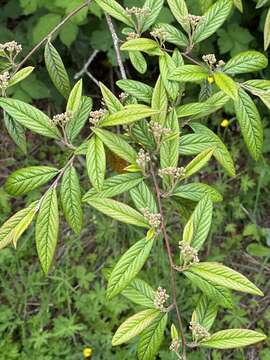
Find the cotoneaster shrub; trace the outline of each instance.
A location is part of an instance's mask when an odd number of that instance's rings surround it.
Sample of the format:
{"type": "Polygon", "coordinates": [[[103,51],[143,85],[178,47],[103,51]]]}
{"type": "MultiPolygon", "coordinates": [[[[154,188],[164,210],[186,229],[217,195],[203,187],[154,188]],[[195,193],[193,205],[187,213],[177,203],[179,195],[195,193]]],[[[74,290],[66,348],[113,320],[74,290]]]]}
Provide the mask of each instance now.
{"type": "MultiPolygon", "coordinates": [[[[9,176],[6,182],[6,189],[10,195],[22,196],[44,185],[44,193],[41,198],[13,215],[0,227],[0,249],[12,244],[15,248],[20,237],[34,221],[37,253],[43,270],[47,274],[50,269],[57,244],[59,229],[59,214],[63,215],[72,230],[79,235],[83,226],[83,206],[90,206],[118,221],[145,229],[145,236],[141,239],[134,239],[134,245],[117,260],[113,269],[106,269],[105,274],[108,280],[107,301],[121,294],[143,308],[120,325],[112,339],[112,346],[119,346],[139,335],[137,350],[138,360],[154,359],[159,350],[166,329],[171,328],[171,349],[177,359],[188,359],[188,353],[199,347],[229,349],[247,346],[265,340],[265,335],[250,329],[226,329],[216,332],[211,331],[219,307],[230,308],[232,304],[231,289],[263,297],[261,290],[243,275],[222,264],[201,259],[201,251],[210,230],[214,203],[222,202],[222,196],[211,185],[193,181],[193,176],[202,170],[213,156],[230,177],[236,176],[235,165],[227,147],[217,135],[204,124],[207,117],[229,103],[233,104],[235,113],[248,151],[256,161],[261,157],[263,142],[263,125],[252,96],[257,96],[266,106],[270,106],[270,81],[259,78],[242,82],[242,74],[262,72],[268,65],[268,59],[264,54],[251,50],[239,53],[226,62],[212,54],[206,54],[200,59],[194,59],[193,52],[197,45],[215,33],[224,23],[236,5],[241,10],[241,1],[221,0],[214,2],[202,16],[191,15],[184,0],[168,0],[168,5],[179,24],[178,28],[165,23],[153,24],[162,9],[163,0],[146,0],[143,7],[124,8],[115,0],[95,0],[104,11],[113,40],[122,79],[116,85],[124,92],[118,97],[100,82],[100,88],[103,98],[102,108],[92,111],[92,100],[83,94],[82,79],[72,86],[62,60],[52,43],[53,34],[62,26],[57,26],[19,65],[16,60],[22,48],[15,41],[0,45],[1,56],[7,64],[0,77],[1,97],[0,102],[6,127],[16,144],[25,152],[26,144],[24,127],[54,141],[68,154],[66,164],[60,168],[39,165],[18,169],[9,176]],[[9,97],[9,88],[26,78],[35,69],[21,66],[46,41],[44,58],[49,75],[57,90],[66,100],[66,110],[51,117],[29,104],[9,97]],[[119,41],[110,16],[125,24],[126,41],[121,44],[120,50],[127,53],[135,69],[143,75],[147,70],[146,55],[155,58],[160,72],[154,87],[132,79],[127,79],[119,50],[119,41]],[[170,273],[167,289],[143,281],[138,276],[157,242],[164,243],[164,250],[167,254],[170,273]],[[176,277],[186,277],[192,286],[200,289],[202,295],[195,309],[191,309],[190,324],[184,324],[181,315],[181,305],[177,300],[176,277]],[[172,203],[185,204],[185,199],[195,203],[193,212],[179,236],[179,244],[172,244],[169,234],[169,219],[179,217],[172,203]],[[124,173],[113,177],[106,176],[106,148],[125,162],[124,173]],[[77,160],[85,157],[85,166],[91,185],[90,189],[81,189],[77,160]],[[197,89],[198,102],[186,101],[190,87],[197,89]],[[82,142],[78,141],[78,134],[88,126],[88,135],[82,142]]],[[[88,1],[72,12],[64,22],[92,2],[88,1]]],[[[266,25],[265,48],[269,45],[269,32],[266,25]]]]}

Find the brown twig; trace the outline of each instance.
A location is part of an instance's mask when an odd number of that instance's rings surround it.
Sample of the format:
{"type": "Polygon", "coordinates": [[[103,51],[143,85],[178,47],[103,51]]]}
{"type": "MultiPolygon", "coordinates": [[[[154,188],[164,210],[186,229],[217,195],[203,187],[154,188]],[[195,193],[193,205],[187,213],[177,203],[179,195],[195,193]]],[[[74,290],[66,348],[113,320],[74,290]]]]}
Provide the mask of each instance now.
{"type": "Polygon", "coordinates": [[[63,19],[56,27],[39,42],[24,58],[16,67],[15,72],[17,72],[33,54],[49,39],[66,23],[69,19],[75,15],[81,10],[86,7],[89,6],[92,0],[88,0],[76,8],[70,13],[65,17],[63,19]]]}
{"type": "Polygon", "coordinates": [[[150,161],[150,169],[156,192],[158,204],[159,212],[161,216],[161,228],[163,235],[170,266],[171,283],[173,296],[173,302],[176,312],[179,326],[182,345],[182,356],[183,360],[186,360],[186,342],[184,333],[184,329],[179,308],[177,302],[176,284],[175,271],[175,265],[174,265],[172,253],[166,228],[165,220],[164,219],[164,214],[161,199],[161,193],[152,163],[150,161]]]}
{"type": "Polygon", "coordinates": [[[119,67],[122,79],[127,79],[127,78],[124,66],[122,61],[120,52],[119,47],[119,39],[116,33],[111,17],[106,13],[105,12],[106,19],[109,29],[111,33],[112,38],[115,51],[118,65],[119,67]]]}

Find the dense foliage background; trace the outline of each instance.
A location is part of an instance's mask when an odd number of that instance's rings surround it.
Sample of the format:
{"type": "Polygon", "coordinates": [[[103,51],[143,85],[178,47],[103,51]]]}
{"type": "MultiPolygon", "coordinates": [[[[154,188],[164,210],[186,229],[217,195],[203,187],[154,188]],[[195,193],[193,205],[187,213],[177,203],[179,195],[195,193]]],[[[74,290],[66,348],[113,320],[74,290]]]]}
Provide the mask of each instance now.
{"type": "MultiPolygon", "coordinates": [[[[57,262],[48,277],[44,276],[36,259],[33,232],[28,232],[19,243],[17,251],[8,247],[0,252],[0,360],[22,359],[26,360],[83,359],[83,348],[92,347],[94,359],[135,359],[135,347],[111,349],[111,337],[119,322],[119,318],[130,313],[130,307],[124,298],[106,302],[104,280],[102,269],[113,264],[114,260],[126,249],[140,230],[120,225],[88,208],[85,211],[85,228],[80,236],[74,236],[63,222],[56,258],[57,262]]],[[[226,113],[216,113],[210,120],[210,125],[230,146],[235,161],[238,165],[236,178],[230,180],[219,167],[209,166],[203,177],[224,195],[224,201],[216,207],[210,239],[205,250],[210,259],[221,261],[248,275],[267,295],[258,302],[251,299],[250,295],[234,296],[235,307],[217,322],[217,330],[226,327],[255,327],[269,335],[270,315],[269,304],[270,212],[270,139],[269,110],[258,102],[265,126],[264,158],[255,163],[247,153],[231,110],[230,105],[226,107],[226,113]],[[224,118],[229,120],[229,127],[220,126],[224,118]]],[[[121,90],[113,87],[119,77],[111,37],[99,7],[93,2],[89,12],[84,9],[62,28],[54,42],[64,61],[70,75],[75,77],[91,54],[96,53],[88,69],[92,76],[120,94],[121,90]]],[[[22,44],[24,55],[60,21],[62,17],[80,4],[82,0],[2,0],[0,16],[0,43],[14,40],[22,44]]],[[[267,7],[255,9],[256,1],[248,0],[244,6],[244,15],[236,11],[219,31],[195,50],[198,57],[206,53],[215,53],[217,58],[225,60],[240,51],[251,49],[263,51],[263,27],[267,7]]],[[[27,150],[16,148],[0,121],[0,223],[22,205],[22,199],[10,198],[3,187],[6,177],[16,168],[42,163],[46,165],[64,163],[66,154],[36,135],[27,133],[27,150]]],[[[29,62],[37,70],[23,82],[12,88],[12,96],[36,105],[47,112],[63,112],[62,99],[53,86],[46,72],[43,60],[43,52],[39,51],[29,62]]],[[[243,351],[197,353],[189,359],[259,359],[266,360],[270,358],[269,343],[264,343],[243,351]]],[[[149,260],[146,275],[157,286],[166,286],[163,273],[168,271],[166,256],[160,247],[157,257],[149,260]]],[[[153,59],[148,58],[149,69],[147,76],[138,74],[127,59],[125,63],[128,76],[152,84],[156,81],[157,65],[153,59]]],[[[195,303],[197,295],[181,281],[179,285],[179,305],[184,304],[183,315],[188,322],[190,315],[187,311],[188,302],[195,303]]],[[[94,108],[99,108],[101,98],[97,85],[84,73],[84,92],[94,100],[94,108]]],[[[200,14],[210,1],[189,0],[188,4],[193,14],[200,14]]],[[[166,6],[157,21],[170,23],[175,20],[166,6]]],[[[122,171],[122,164],[108,153],[112,173],[122,171]]],[[[123,4],[128,7],[143,5],[142,0],[123,0],[123,4]]],[[[28,203],[39,197],[39,189],[25,197],[28,203]]],[[[160,359],[167,360],[172,358],[166,349],[160,352],[160,359]]],[[[194,101],[196,96],[191,88],[188,97],[194,101]]],[[[269,67],[263,74],[270,79],[269,67]]],[[[121,27],[118,23],[118,33],[121,38],[121,27]]],[[[177,240],[177,230],[171,234],[177,240]]],[[[170,335],[164,346],[168,347],[170,335]]],[[[185,212],[180,220],[185,221],[185,212]]],[[[88,181],[85,175],[86,187],[88,181]]]]}

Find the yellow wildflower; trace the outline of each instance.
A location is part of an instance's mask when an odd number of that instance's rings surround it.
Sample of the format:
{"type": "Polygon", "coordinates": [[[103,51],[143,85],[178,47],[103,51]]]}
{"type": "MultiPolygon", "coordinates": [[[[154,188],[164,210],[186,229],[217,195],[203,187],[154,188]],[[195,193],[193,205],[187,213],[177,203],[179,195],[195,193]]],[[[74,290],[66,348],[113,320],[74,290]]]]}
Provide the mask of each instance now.
{"type": "Polygon", "coordinates": [[[84,357],[86,358],[90,358],[91,357],[93,352],[92,349],[87,347],[88,348],[84,348],[83,353],[84,357]]]}
{"type": "Polygon", "coordinates": [[[214,78],[211,76],[209,76],[208,79],[207,79],[209,84],[212,84],[214,82],[214,78]]]}
{"type": "Polygon", "coordinates": [[[221,127],[224,127],[225,128],[229,126],[229,120],[226,119],[222,119],[224,120],[220,123],[221,127]]]}

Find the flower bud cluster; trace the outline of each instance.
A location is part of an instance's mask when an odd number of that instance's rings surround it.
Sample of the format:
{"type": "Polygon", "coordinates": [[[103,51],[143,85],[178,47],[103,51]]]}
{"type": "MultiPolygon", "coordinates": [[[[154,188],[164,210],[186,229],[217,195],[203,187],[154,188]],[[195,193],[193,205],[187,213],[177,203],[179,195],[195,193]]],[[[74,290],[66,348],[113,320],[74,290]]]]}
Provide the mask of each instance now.
{"type": "Polygon", "coordinates": [[[179,243],[179,247],[181,251],[181,256],[184,262],[183,267],[190,266],[193,264],[198,263],[199,261],[198,254],[197,250],[190,246],[187,242],[182,241],[180,242],[179,243]]]}
{"type": "Polygon", "coordinates": [[[185,22],[190,24],[193,29],[194,29],[204,20],[204,16],[198,16],[190,14],[188,14],[185,18],[185,22]]]}
{"type": "Polygon", "coordinates": [[[166,167],[168,168],[159,169],[158,173],[161,178],[165,175],[173,176],[174,179],[178,179],[184,176],[185,174],[185,168],[183,167],[166,167]]]}
{"type": "Polygon", "coordinates": [[[156,40],[160,40],[163,44],[165,42],[168,35],[168,33],[161,27],[157,28],[155,28],[151,33],[150,31],[150,35],[156,39],[156,40]]]}
{"type": "Polygon", "coordinates": [[[150,128],[153,134],[156,141],[159,142],[162,135],[168,135],[171,131],[172,130],[168,128],[164,128],[162,125],[155,121],[151,121],[149,124],[149,128],[150,128]]]}
{"type": "Polygon", "coordinates": [[[159,286],[156,292],[155,291],[154,305],[157,309],[163,312],[165,311],[165,309],[164,305],[169,297],[169,296],[166,291],[167,290],[160,287],[159,286]]]}
{"type": "Polygon", "coordinates": [[[203,55],[202,58],[203,60],[209,67],[211,69],[215,66],[217,68],[223,67],[225,64],[225,62],[223,60],[217,61],[215,54],[206,54],[208,55],[203,55]]]}
{"type": "Polygon", "coordinates": [[[0,50],[6,52],[10,53],[10,54],[14,53],[17,54],[22,51],[22,46],[15,41],[10,41],[12,42],[7,42],[3,44],[0,44],[0,50]]]}
{"type": "Polygon", "coordinates": [[[138,16],[142,16],[149,15],[151,11],[148,7],[141,7],[143,8],[132,6],[134,7],[128,8],[128,7],[125,9],[128,14],[138,16]]]}
{"type": "Polygon", "coordinates": [[[140,37],[140,35],[135,32],[129,32],[126,38],[127,41],[130,40],[136,39],[140,37]]]}
{"type": "Polygon", "coordinates": [[[119,95],[119,98],[121,102],[123,102],[127,99],[129,95],[127,93],[123,92],[122,91],[119,95]]]}
{"type": "Polygon", "coordinates": [[[71,120],[72,116],[73,115],[71,111],[69,111],[53,116],[52,122],[54,125],[58,125],[63,126],[66,124],[71,120]]]}
{"type": "Polygon", "coordinates": [[[195,340],[199,340],[207,338],[211,335],[210,334],[203,326],[196,322],[192,322],[191,320],[190,325],[190,331],[191,329],[193,336],[197,339],[195,340]]]}
{"type": "Polygon", "coordinates": [[[150,226],[154,228],[159,228],[161,223],[161,214],[155,214],[150,212],[149,208],[145,208],[141,210],[145,218],[149,223],[150,226]]]}
{"type": "Polygon", "coordinates": [[[95,126],[98,124],[107,113],[107,110],[103,109],[98,109],[100,110],[92,111],[91,110],[90,115],[89,122],[95,126]]]}
{"type": "Polygon", "coordinates": [[[211,67],[215,64],[216,64],[217,60],[215,54],[206,54],[208,55],[203,55],[203,57],[202,58],[205,63],[211,67]]]}
{"type": "Polygon", "coordinates": [[[5,90],[8,86],[9,81],[10,77],[10,76],[9,72],[5,71],[4,73],[0,75],[0,89],[1,89],[5,90]]]}
{"type": "Polygon", "coordinates": [[[140,149],[138,153],[136,162],[139,167],[144,170],[146,169],[147,164],[151,159],[149,153],[144,150],[145,149],[140,149]]]}

